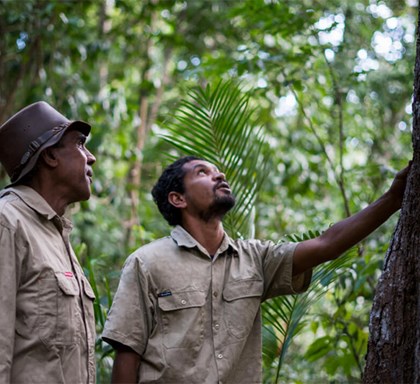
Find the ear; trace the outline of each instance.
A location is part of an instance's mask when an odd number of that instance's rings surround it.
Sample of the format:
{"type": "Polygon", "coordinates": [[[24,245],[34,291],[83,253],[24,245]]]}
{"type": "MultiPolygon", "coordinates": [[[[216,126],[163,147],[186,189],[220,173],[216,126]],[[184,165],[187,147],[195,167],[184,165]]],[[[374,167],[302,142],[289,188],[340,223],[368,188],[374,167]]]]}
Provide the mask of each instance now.
{"type": "Polygon", "coordinates": [[[58,164],[58,159],[57,154],[54,148],[53,147],[49,147],[49,148],[44,149],[40,155],[40,157],[44,163],[48,166],[52,168],[55,168],[58,164]]]}
{"type": "Polygon", "coordinates": [[[177,208],[185,208],[187,204],[185,200],[184,195],[178,192],[170,192],[168,195],[168,200],[170,204],[177,208]]]}

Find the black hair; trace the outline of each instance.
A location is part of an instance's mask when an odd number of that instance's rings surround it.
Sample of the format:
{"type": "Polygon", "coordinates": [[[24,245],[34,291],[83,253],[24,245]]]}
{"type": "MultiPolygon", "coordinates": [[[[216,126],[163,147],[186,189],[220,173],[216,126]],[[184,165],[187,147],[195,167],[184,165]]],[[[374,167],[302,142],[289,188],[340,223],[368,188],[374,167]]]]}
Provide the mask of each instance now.
{"type": "Polygon", "coordinates": [[[185,164],[194,160],[202,160],[204,159],[194,156],[186,156],[177,160],[173,163],[166,167],[152,190],[152,194],[154,201],[157,205],[160,212],[170,225],[173,226],[181,224],[181,215],[180,210],[172,205],[168,200],[168,196],[170,192],[184,193],[184,178],[186,171],[182,168],[185,164]]]}

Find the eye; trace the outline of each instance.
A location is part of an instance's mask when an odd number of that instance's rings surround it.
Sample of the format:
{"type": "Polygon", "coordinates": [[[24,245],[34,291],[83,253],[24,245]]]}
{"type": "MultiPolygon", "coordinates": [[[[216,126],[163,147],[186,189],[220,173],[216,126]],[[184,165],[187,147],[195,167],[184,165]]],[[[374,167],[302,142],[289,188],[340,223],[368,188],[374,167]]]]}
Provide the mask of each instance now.
{"type": "Polygon", "coordinates": [[[204,174],[204,175],[208,173],[206,171],[203,167],[201,170],[200,168],[197,172],[198,175],[203,174],[204,174]]]}
{"type": "Polygon", "coordinates": [[[77,142],[77,145],[80,147],[84,147],[84,146],[86,142],[86,138],[84,137],[80,137],[77,142]]]}

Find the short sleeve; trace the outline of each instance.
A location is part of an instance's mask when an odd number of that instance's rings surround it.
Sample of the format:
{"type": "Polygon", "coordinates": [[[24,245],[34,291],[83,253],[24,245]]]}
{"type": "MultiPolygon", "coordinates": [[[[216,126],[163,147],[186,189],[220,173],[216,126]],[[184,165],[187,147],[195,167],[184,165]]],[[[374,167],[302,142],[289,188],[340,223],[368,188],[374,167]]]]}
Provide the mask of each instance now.
{"type": "Polygon", "coordinates": [[[265,287],[264,299],[287,294],[296,294],[306,291],[310,284],[312,276],[312,269],[293,277],[293,256],[298,243],[281,243],[277,244],[271,243],[267,248],[264,257],[263,264],[265,287]]]}
{"type": "Polygon", "coordinates": [[[153,304],[148,296],[149,286],[147,275],[143,269],[142,271],[141,260],[133,253],[127,260],[123,268],[122,273],[118,287],[102,333],[102,339],[108,343],[114,346],[119,343],[129,347],[142,356],[146,347],[148,338],[152,328],[152,318],[153,304]]]}

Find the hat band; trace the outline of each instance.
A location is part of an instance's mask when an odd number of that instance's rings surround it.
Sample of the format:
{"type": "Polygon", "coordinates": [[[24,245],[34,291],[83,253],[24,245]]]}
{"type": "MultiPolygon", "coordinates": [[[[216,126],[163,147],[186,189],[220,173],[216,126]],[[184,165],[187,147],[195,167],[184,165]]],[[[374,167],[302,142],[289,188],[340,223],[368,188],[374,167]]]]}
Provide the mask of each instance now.
{"type": "Polygon", "coordinates": [[[10,178],[13,183],[19,176],[25,166],[29,160],[39,148],[47,142],[53,137],[62,132],[71,122],[67,122],[59,125],[41,135],[30,143],[27,150],[22,157],[19,164],[15,169],[12,174],[10,178]]]}

